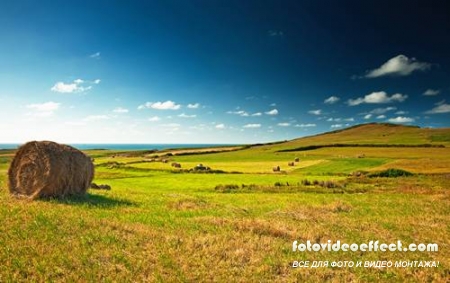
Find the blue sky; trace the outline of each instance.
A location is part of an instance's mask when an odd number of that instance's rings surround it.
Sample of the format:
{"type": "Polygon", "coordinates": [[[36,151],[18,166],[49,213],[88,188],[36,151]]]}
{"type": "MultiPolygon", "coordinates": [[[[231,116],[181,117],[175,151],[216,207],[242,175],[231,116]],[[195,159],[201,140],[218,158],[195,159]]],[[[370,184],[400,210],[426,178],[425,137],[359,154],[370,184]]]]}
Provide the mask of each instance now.
{"type": "Polygon", "coordinates": [[[369,122],[387,122],[428,127],[450,127],[450,5],[444,1],[212,1],[17,1],[2,1],[0,11],[0,142],[24,142],[30,140],[52,140],[69,143],[249,143],[285,140],[369,122]]]}

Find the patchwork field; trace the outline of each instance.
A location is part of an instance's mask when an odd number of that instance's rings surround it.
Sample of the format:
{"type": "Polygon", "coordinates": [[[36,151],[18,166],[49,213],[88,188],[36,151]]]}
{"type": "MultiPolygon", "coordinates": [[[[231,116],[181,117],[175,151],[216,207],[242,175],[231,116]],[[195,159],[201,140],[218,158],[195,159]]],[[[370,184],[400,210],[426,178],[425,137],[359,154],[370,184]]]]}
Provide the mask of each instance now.
{"type": "Polygon", "coordinates": [[[369,124],[342,131],[275,144],[248,146],[221,152],[188,152],[177,150],[157,152],[139,152],[87,151],[95,160],[96,172],[95,183],[111,185],[111,191],[92,190],[84,197],[30,201],[10,197],[7,187],[7,171],[13,152],[4,150],[0,154],[0,282],[36,281],[177,282],[312,282],[390,281],[446,282],[450,275],[450,131],[398,126],[369,124]],[[346,243],[366,243],[372,240],[388,243],[438,243],[439,252],[372,252],[292,251],[292,241],[316,243],[339,240],[346,243]],[[365,261],[437,262],[437,267],[406,267],[364,268],[365,261]],[[340,267],[292,268],[294,261],[363,262],[363,267],[340,267]],[[377,173],[390,168],[401,169],[411,172],[413,176],[375,177],[377,173]],[[310,145],[329,145],[333,144],[355,145],[346,147],[326,146],[311,150],[295,150],[310,145]],[[210,167],[211,171],[191,170],[199,164],[210,167]],[[180,163],[181,169],[170,165],[174,162],[180,163]],[[273,172],[274,166],[280,166],[280,172],[273,172]],[[287,165],[299,157],[292,167],[287,165]],[[377,148],[372,144],[387,145],[377,148]]]}

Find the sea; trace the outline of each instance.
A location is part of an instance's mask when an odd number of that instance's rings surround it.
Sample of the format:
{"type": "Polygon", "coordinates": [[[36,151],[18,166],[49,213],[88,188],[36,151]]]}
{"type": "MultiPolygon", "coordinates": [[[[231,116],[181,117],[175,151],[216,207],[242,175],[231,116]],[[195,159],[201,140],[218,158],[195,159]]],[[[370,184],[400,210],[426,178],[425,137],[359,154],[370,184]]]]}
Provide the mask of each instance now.
{"type": "MultiPolygon", "coordinates": [[[[83,144],[68,144],[80,150],[96,149],[109,150],[157,150],[187,148],[206,148],[228,146],[236,146],[236,144],[88,144],[90,143],[83,144]]],[[[11,149],[16,149],[22,144],[14,143],[0,143],[0,150],[11,149]]]]}

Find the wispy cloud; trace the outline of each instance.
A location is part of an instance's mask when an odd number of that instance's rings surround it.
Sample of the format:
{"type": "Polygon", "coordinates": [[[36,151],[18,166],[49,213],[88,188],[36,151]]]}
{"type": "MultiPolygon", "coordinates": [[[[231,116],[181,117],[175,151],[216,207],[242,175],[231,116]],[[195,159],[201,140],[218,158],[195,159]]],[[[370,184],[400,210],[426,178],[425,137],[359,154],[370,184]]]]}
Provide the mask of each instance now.
{"type": "Polygon", "coordinates": [[[72,83],[67,83],[67,84],[63,82],[58,82],[50,89],[53,91],[63,93],[70,93],[75,92],[78,88],[78,84],[74,82],[72,83]]]}
{"type": "Polygon", "coordinates": [[[291,126],[291,124],[286,122],[282,122],[284,123],[278,123],[277,125],[281,127],[287,127],[291,126]]]}
{"type": "Polygon", "coordinates": [[[165,110],[177,110],[181,108],[181,105],[174,102],[170,100],[163,102],[147,102],[144,104],[138,106],[139,111],[140,110],[148,108],[148,109],[165,110]]]}
{"type": "Polygon", "coordinates": [[[318,110],[312,110],[308,111],[309,114],[316,115],[321,115],[322,114],[322,110],[320,109],[316,109],[318,110]]]}
{"type": "Polygon", "coordinates": [[[58,110],[60,106],[60,103],[56,103],[52,101],[49,102],[48,102],[37,104],[30,104],[25,106],[25,107],[34,111],[34,112],[26,114],[29,116],[41,117],[45,117],[52,116],[56,110],[58,110]]]}
{"type": "Polygon", "coordinates": [[[200,105],[199,103],[192,103],[194,104],[189,104],[188,103],[187,108],[192,109],[197,109],[201,106],[200,105]]]}
{"type": "Polygon", "coordinates": [[[424,113],[431,114],[435,114],[450,113],[450,104],[448,104],[444,101],[446,100],[443,100],[435,104],[437,106],[432,109],[428,111],[427,111],[424,113]]]}
{"type": "Polygon", "coordinates": [[[323,103],[328,104],[333,104],[339,101],[340,99],[339,97],[335,96],[331,96],[323,101],[325,102],[323,103]]]}
{"type": "Polygon", "coordinates": [[[261,126],[261,124],[247,124],[242,127],[244,128],[260,128],[261,126]]]}
{"type": "Polygon", "coordinates": [[[238,116],[247,117],[251,115],[247,112],[243,110],[239,110],[235,111],[228,111],[227,114],[240,115],[238,116]]]}
{"type": "Polygon", "coordinates": [[[414,119],[409,117],[397,116],[399,117],[393,118],[388,119],[388,122],[393,123],[409,123],[414,122],[414,119]]]}
{"type": "Polygon", "coordinates": [[[91,58],[96,59],[100,59],[101,57],[101,53],[99,52],[95,52],[97,53],[94,53],[88,56],[91,58]]]}
{"type": "Polygon", "coordinates": [[[198,115],[188,115],[184,113],[181,114],[177,116],[183,118],[194,118],[198,115]]]}
{"type": "Polygon", "coordinates": [[[297,124],[293,127],[301,128],[316,127],[316,124],[312,123],[308,123],[310,124],[297,124]]]}
{"type": "Polygon", "coordinates": [[[364,116],[364,119],[368,120],[369,119],[373,116],[372,114],[368,114],[364,116]]]}
{"type": "Polygon", "coordinates": [[[435,96],[439,94],[440,92],[440,90],[428,89],[422,94],[425,96],[435,96]]]}
{"type": "Polygon", "coordinates": [[[161,119],[161,118],[157,116],[154,116],[150,118],[149,117],[148,121],[153,122],[160,121],[161,119]]]}
{"type": "Polygon", "coordinates": [[[340,118],[333,118],[331,117],[329,118],[325,121],[332,122],[341,122],[342,120],[347,121],[354,121],[354,118],[348,118],[344,119],[340,118]]]}
{"type": "Polygon", "coordinates": [[[262,113],[261,112],[257,112],[250,115],[254,117],[261,116],[262,116],[262,113]]]}
{"type": "Polygon", "coordinates": [[[387,117],[384,115],[380,115],[375,118],[377,119],[384,119],[387,117]]]}
{"type": "Polygon", "coordinates": [[[280,37],[284,35],[284,32],[280,30],[269,30],[268,33],[269,36],[272,37],[280,37]]]}
{"type": "Polygon", "coordinates": [[[415,58],[409,58],[404,55],[399,55],[390,59],[378,68],[368,71],[364,78],[375,78],[385,76],[406,76],[410,74],[415,71],[424,71],[430,69],[431,64],[417,61],[415,58]]]}
{"type": "Polygon", "coordinates": [[[331,128],[340,128],[344,126],[341,124],[334,124],[329,127],[331,128]]]}
{"type": "Polygon", "coordinates": [[[93,84],[99,84],[101,79],[97,79],[93,81],[86,81],[82,79],[75,79],[74,81],[69,83],[61,82],[57,82],[51,89],[52,91],[62,93],[79,93],[87,91],[91,89],[92,89],[93,84]]]}
{"type": "Polygon", "coordinates": [[[214,127],[217,129],[225,129],[225,124],[221,123],[222,124],[218,124],[214,127]]]}
{"type": "Polygon", "coordinates": [[[51,101],[49,102],[47,102],[39,104],[32,104],[26,105],[26,108],[35,110],[40,111],[54,111],[58,109],[60,105],[60,103],[56,103],[51,101]]]}
{"type": "Polygon", "coordinates": [[[128,113],[129,111],[130,110],[120,107],[118,107],[114,109],[113,112],[116,113],[122,114],[123,113],[128,113]]]}
{"type": "Polygon", "coordinates": [[[396,102],[402,102],[408,98],[408,95],[404,95],[399,93],[394,94],[390,96],[385,92],[383,91],[379,91],[381,92],[373,92],[361,98],[351,99],[350,98],[347,102],[349,106],[354,106],[359,105],[364,103],[371,104],[380,104],[396,102]]]}
{"type": "Polygon", "coordinates": [[[378,115],[387,113],[387,112],[396,110],[398,108],[394,107],[388,106],[390,107],[380,108],[376,108],[370,111],[370,114],[378,115]]]}
{"type": "Polygon", "coordinates": [[[277,109],[273,109],[264,113],[267,115],[272,115],[270,116],[278,115],[279,111],[277,109]]]}

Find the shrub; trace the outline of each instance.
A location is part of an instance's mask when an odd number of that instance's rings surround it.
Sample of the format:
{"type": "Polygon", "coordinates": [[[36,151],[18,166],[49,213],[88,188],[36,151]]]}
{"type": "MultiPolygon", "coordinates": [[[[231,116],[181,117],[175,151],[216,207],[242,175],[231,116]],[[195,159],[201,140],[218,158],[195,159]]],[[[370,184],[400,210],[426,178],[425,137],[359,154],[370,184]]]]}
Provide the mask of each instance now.
{"type": "Polygon", "coordinates": [[[383,171],[370,174],[369,177],[385,177],[389,178],[404,177],[413,176],[414,174],[405,170],[393,168],[389,168],[389,169],[383,171]]]}

